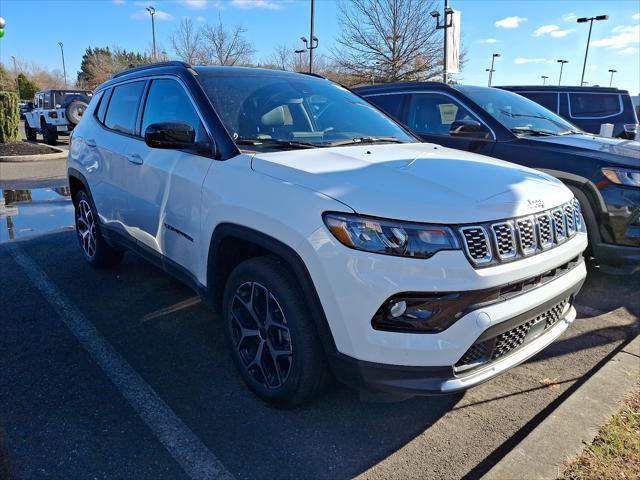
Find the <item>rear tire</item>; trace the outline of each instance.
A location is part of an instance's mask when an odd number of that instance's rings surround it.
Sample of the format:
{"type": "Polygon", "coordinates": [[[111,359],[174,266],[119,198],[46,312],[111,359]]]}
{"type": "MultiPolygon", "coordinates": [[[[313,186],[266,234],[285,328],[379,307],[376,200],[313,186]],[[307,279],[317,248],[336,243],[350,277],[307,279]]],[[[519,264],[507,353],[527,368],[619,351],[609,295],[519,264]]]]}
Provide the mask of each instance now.
{"type": "Polygon", "coordinates": [[[277,257],[268,256],[246,260],[236,267],[230,275],[225,287],[223,302],[223,317],[225,324],[225,331],[235,364],[248,387],[261,399],[279,408],[292,408],[315,398],[325,387],[330,377],[326,361],[306,300],[292,274],[277,257]]]}
{"type": "Polygon", "coordinates": [[[37,130],[33,128],[30,127],[27,120],[25,118],[24,123],[25,135],[27,140],[32,141],[37,141],[37,130]]]}
{"type": "Polygon", "coordinates": [[[58,135],[56,128],[49,125],[44,122],[42,124],[42,133],[44,142],[49,145],[57,145],[58,135]]]}
{"type": "Polygon", "coordinates": [[[106,242],[101,233],[98,221],[98,217],[87,194],[84,190],[80,190],[76,195],[74,199],[75,210],[76,230],[77,235],[83,255],[88,264],[95,268],[107,268],[117,264],[123,259],[124,251],[112,247],[106,242]]]}

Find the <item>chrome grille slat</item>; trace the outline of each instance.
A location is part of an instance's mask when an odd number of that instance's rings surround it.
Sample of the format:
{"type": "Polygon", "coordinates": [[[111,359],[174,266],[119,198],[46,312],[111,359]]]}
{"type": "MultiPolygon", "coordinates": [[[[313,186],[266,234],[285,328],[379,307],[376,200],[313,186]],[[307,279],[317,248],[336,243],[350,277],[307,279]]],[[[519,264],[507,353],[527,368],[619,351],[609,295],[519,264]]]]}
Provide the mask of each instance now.
{"type": "Polygon", "coordinates": [[[581,214],[579,202],[574,198],[569,202],[555,208],[530,216],[470,226],[461,226],[458,230],[462,234],[464,249],[471,263],[477,266],[485,266],[509,261],[535,254],[553,247],[564,242],[577,234],[583,227],[583,220],[581,214]]]}

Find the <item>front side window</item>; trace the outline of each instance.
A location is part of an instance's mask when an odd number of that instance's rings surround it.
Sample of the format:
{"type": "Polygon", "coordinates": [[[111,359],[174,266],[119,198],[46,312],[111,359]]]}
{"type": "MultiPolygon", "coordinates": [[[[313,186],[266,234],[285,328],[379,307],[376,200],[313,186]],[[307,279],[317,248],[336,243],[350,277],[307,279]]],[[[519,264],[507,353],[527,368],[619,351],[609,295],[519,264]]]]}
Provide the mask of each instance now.
{"type": "Polygon", "coordinates": [[[583,93],[569,93],[570,113],[572,118],[602,118],[619,114],[622,110],[619,94],[583,93]]]}
{"type": "Polygon", "coordinates": [[[557,114],[558,106],[558,93],[552,92],[516,92],[519,94],[539,104],[553,112],[557,114]]]}
{"type": "Polygon", "coordinates": [[[367,100],[394,118],[399,119],[401,114],[402,106],[406,95],[402,94],[390,94],[386,95],[375,95],[367,98],[367,100]]]}
{"type": "Polygon", "coordinates": [[[273,148],[274,143],[297,142],[319,147],[348,143],[355,139],[383,137],[388,141],[413,142],[417,140],[386,115],[359,97],[344,88],[325,80],[301,75],[273,75],[237,74],[221,75],[209,74],[203,69],[196,78],[198,79],[231,137],[240,145],[245,139],[262,139],[265,148],[273,148]]]}
{"type": "Polygon", "coordinates": [[[463,106],[455,100],[449,97],[435,93],[418,93],[411,95],[408,107],[408,113],[407,126],[411,129],[422,134],[445,135],[449,135],[450,129],[453,122],[463,120],[476,120],[476,118],[463,106]]]}
{"type": "Polygon", "coordinates": [[[455,87],[493,117],[506,128],[517,134],[528,135],[554,135],[570,133],[579,129],[559,116],[533,101],[518,94],[508,91],[495,88],[471,87],[455,87]]]}
{"type": "Polygon", "coordinates": [[[153,81],[149,90],[143,115],[142,132],[144,133],[149,125],[156,123],[167,122],[174,122],[185,123],[198,130],[200,119],[189,97],[182,86],[177,81],[166,79],[162,79],[153,81]]]}
{"type": "Polygon", "coordinates": [[[132,135],[135,133],[136,122],[139,102],[145,85],[143,81],[123,84],[115,87],[110,101],[108,107],[104,123],[106,127],[116,131],[132,135]]]}

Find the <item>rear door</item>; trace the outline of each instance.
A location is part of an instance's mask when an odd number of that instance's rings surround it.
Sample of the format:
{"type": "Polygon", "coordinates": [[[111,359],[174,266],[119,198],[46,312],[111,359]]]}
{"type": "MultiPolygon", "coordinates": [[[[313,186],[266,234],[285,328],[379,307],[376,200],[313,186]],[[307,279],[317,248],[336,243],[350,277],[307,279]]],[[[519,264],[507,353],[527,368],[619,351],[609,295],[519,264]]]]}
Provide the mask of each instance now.
{"type": "MultiPolygon", "coordinates": [[[[213,159],[207,156],[181,150],[150,148],[141,140],[130,153],[132,161],[127,164],[126,175],[130,183],[128,227],[135,238],[142,246],[165,256],[191,272],[196,272],[199,260],[201,196],[202,184],[213,159]]],[[[184,86],[177,78],[162,77],[151,80],[143,111],[140,130],[142,137],[149,124],[164,122],[178,122],[190,124],[196,130],[196,141],[209,138],[196,107],[184,86]]]]}

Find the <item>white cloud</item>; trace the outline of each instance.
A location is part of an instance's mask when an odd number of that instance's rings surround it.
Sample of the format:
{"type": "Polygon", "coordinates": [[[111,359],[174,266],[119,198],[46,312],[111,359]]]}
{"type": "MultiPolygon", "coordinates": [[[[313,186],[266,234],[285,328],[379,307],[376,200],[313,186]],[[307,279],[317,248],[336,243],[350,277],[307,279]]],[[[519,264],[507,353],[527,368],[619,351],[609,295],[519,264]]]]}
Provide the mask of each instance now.
{"type": "Polygon", "coordinates": [[[559,26],[555,25],[543,25],[536,30],[534,31],[533,36],[537,37],[559,30],[559,26]]]}
{"type": "Polygon", "coordinates": [[[616,53],[623,55],[633,55],[637,53],[638,52],[638,48],[632,47],[628,47],[617,51],[619,52],[616,53]]]}
{"type": "Polygon", "coordinates": [[[562,20],[566,22],[573,22],[578,18],[576,14],[572,12],[562,16],[562,20]]]}
{"type": "Polygon", "coordinates": [[[112,3],[117,4],[124,4],[125,2],[125,0],[112,0],[112,3]]]}
{"type": "Polygon", "coordinates": [[[640,21],[640,13],[637,13],[633,15],[632,18],[634,20],[640,21]]]}
{"type": "Polygon", "coordinates": [[[595,70],[599,67],[597,65],[593,64],[589,64],[587,67],[588,70],[595,70]]]}
{"type": "Polygon", "coordinates": [[[203,9],[207,7],[207,0],[177,0],[180,2],[179,3],[183,4],[189,8],[192,9],[203,9]]]}
{"type": "Polygon", "coordinates": [[[282,5],[274,1],[268,0],[231,0],[231,5],[237,8],[244,9],[256,9],[260,8],[265,9],[277,10],[282,8],[282,5]]]}
{"type": "Polygon", "coordinates": [[[560,27],[556,25],[543,25],[533,32],[533,37],[539,37],[548,34],[552,37],[557,38],[561,38],[566,36],[573,31],[572,29],[560,30],[560,27]]]}
{"type": "Polygon", "coordinates": [[[488,38],[486,39],[482,39],[478,40],[478,43],[485,44],[495,44],[500,42],[500,41],[494,38],[488,38]]]}
{"type": "Polygon", "coordinates": [[[206,18],[202,16],[198,16],[196,19],[196,21],[201,23],[206,22],[206,18]]]}
{"type": "MultiPolygon", "coordinates": [[[[164,11],[156,10],[154,16],[156,20],[161,21],[171,21],[175,18],[170,14],[164,11]]],[[[137,20],[142,20],[149,19],[150,15],[148,11],[142,10],[131,14],[131,18],[137,20]]]]}
{"type": "Polygon", "coordinates": [[[514,63],[519,64],[540,63],[546,63],[551,64],[556,63],[552,60],[541,58],[525,58],[519,57],[514,59],[514,63]]]}
{"type": "Polygon", "coordinates": [[[527,18],[516,16],[511,16],[497,21],[494,23],[495,27],[502,28],[518,28],[523,22],[527,21],[527,18]]]}
{"type": "Polygon", "coordinates": [[[591,46],[596,47],[623,48],[635,43],[640,43],[640,25],[636,25],[634,26],[619,26],[614,28],[613,32],[618,34],[591,42],[591,46]]]}

